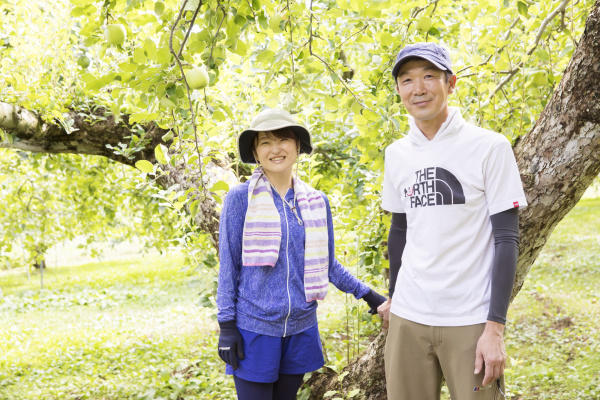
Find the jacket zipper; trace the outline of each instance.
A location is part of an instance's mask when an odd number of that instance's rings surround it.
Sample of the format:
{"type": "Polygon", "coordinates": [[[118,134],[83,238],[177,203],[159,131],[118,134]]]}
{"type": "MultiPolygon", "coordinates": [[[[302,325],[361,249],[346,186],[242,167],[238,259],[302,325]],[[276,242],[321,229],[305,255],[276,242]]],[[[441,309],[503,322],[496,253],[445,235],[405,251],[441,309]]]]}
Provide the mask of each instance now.
{"type": "Polygon", "coordinates": [[[289,224],[287,218],[287,212],[285,206],[285,201],[282,201],[282,205],[284,212],[286,223],[286,229],[287,233],[286,242],[286,249],[287,271],[287,280],[286,282],[288,298],[288,313],[285,320],[284,327],[284,332],[283,337],[286,337],[287,331],[287,324],[289,317],[291,313],[291,301],[289,289],[289,277],[290,273],[289,256],[289,224]]]}

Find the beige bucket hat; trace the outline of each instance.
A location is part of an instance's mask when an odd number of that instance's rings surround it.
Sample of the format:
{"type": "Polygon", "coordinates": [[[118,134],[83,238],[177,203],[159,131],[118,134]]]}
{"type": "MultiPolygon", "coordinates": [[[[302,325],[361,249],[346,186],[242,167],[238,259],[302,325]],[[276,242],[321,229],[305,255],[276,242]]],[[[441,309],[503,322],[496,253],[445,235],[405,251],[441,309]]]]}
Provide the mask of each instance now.
{"type": "Polygon", "coordinates": [[[286,111],[281,109],[269,109],[261,112],[252,120],[250,127],[242,132],[238,139],[238,150],[241,161],[245,163],[255,164],[256,162],[252,149],[252,143],[255,136],[260,132],[272,131],[287,127],[294,131],[300,140],[300,153],[311,154],[313,149],[310,133],[304,126],[297,124],[292,115],[286,111]]]}

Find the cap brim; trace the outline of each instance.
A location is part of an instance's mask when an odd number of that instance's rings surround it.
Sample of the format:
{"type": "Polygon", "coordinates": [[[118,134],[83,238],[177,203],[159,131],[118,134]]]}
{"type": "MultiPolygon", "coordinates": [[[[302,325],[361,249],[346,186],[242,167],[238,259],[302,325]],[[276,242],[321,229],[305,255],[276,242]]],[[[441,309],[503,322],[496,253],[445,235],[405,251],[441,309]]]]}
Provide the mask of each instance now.
{"type": "Polygon", "coordinates": [[[400,68],[408,59],[419,58],[424,59],[430,62],[435,65],[438,69],[439,69],[444,71],[449,70],[434,59],[422,56],[413,55],[409,55],[405,57],[404,57],[397,61],[392,71],[392,74],[394,78],[395,81],[400,68]]]}
{"type": "MultiPolygon", "coordinates": [[[[254,138],[257,133],[266,130],[256,129],[247,129],[241,133],[238,139],[238,153],[241,161],[245,163],[256,164],[256,160],[252,150],[252,143],[254,138]]],[[[307,129],[300,125],[294,125],[286,124],[276,128],[270,126],[268,131],[270,131],[287,127],[293,130],[300,140],[300,153],[311,155],[313,151],[313,148],[310,134],[307,129]]],[[[260,129],[260,126],[256,127],[260,129]]]]}

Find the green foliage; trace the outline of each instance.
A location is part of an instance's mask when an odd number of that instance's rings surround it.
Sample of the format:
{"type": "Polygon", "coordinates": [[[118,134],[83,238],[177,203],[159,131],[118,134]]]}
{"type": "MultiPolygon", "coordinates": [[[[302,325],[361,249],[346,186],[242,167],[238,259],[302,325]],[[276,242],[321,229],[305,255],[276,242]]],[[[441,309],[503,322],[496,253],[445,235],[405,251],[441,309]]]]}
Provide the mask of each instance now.
{"type": "Polygon", "coordinates": [[[597,321],[600,316],[600,301],[597,289],[600,285],[600,252],[597,239],[600,225],[600,198],[582,200],[554,231],[551,238],[533,267],[521,292],[509,310],[509,322],[506,339],[508,346],[507,350],[511,358],[509,368],[509,389],[516,397],[559,400],[574,399],[590,400],[600,398],[600,335],[597,328],[597,321]]]}
{"type": "Polygon", "coordinates": [[[33,154],[0,150],[0,196],[7,206],[0,209],[0,230],[2,238],[0,242],[0,267],[26,265],[42,260],[47,250],[60,241],[82,237],[86,239],[84,246],[91,254],[98,255],[95,243],[111,240],[116,241],[137,237],[149,247],[164,249],[169,245],[168,239],[173,236],[177,224],[175,214],[152,197],[147,182],[139,181],[138,176],[102,157],[92,157],[33,154]]]}
{"type": "MultiPolygon", "coordinates": [[[[0,100],[18,103],[68,127],[70,122],[61,117],[66,110],[103,106],[118,118],[128,113],[130,122],[154,121],[170,131],[164,140],[173,140],[171,148],[159,147],[155,150],[157,163],[175,165],[185,159],[184,173],[195,176],[209,168],[212,160],[224,163],[235,157],[236,136],[260,109],[279,106],[295,113],[298,121],[310,127],[318,144],[316,156],[303,164],[303,172],[318,187],[330,195],[338,216],[338,228],[349,241],[340,244],[343,252],[356,251],[364,272],[377,277],[386,266],[378,249],[385,239],[385,219],[378,208],[384,147],[407,131],[407,121],[390,75],[396,53],[404,44],[421,41],[440,42],[450,47],[459,84],[450,102],[461,107],[468,118],[487,128],[501,132],[514,140],[532,127],[565,69],[593,0],[572,3],[547,24],[541,24],[561,3],[547,0],[534,3],[480,0],[470,2],[438,1],[342,0],[307,3],[282,1],[154,1],[150,0],[93,2],[72,0],[70,5],[55,0],[42,3],[24,0],[0,5],[3,27],[0,50],[0,100]],[[209,86],[202,90],[190,90],[183,79],[183,71],[204,64],[209,73],[209,86]],[[116,46],[105,42],[103,26],[121,23],[127,31],[125,43],[116,46]],[[91,60],[87,68],[76,64],[82,54],[91,60]],[[185,15],[178,19],[181,4],[185,4],[185,15]]],[[[194,214],[205,195],[221,202],[222,184],[211,193],[202,191],[180,194],[175,202],[167,197],[177,189],[157,191],[157,196],[181,214],[187,204],[194,214]]],[[[188,219],[178,240],[190,250],[206,248],[206,237],[196,232],[188,219]]],[[[114,151],[129,157],[142,148],[144,131],[114,151]]],[[[144,177],[157,178],[154,166],[139,164],[144,177]]],[[[238,179],[250,172],[237,165],[238,179]]],[[[203,187],[215,182],[201,181],[203,187]]]]}
{"type": "Polygon", "coordinates": [[[198,288],[194,268],[181,271],[190,265],[180,257],[154,257],[89,264],[76,267],[59,267],[46,270],[48,290],[38,292],[35,282],[28,282],[23,272],[5,271],[0,273],[0,284],[5,294],[0,300],[0,398],[37,399],[150,399],[233,398],[233,382],[225,377],[223,365],[216,352],[216,323],[207,325],[208,310],[196,306],[198,288]]]}

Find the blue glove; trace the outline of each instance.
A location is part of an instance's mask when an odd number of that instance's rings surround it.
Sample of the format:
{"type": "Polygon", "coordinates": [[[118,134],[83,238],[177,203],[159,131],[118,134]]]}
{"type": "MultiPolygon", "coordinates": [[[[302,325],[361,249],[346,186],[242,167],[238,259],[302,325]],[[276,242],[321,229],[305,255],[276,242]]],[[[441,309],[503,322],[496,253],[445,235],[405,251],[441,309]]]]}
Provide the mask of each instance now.
{"type": "Polygon", "coordinates": [[[238,367],[238,356],[241,361],[244,359],[243,346],[243,338],[236,325],[235,319],[230,321],[219,322],[220,329],[220,333],[218,345],[218,353],[221,359],[226,363],[232,366],[235,371],[238,367]]]}
{"type": "Polygon", "coordinates": [[[380,305],[386,301],[386,298],[371,289],[367,294],[362,297],[362,299],[366,301],[370,308],[369,313],[372,314],[377,314],[377,309],[380,305]]]}

